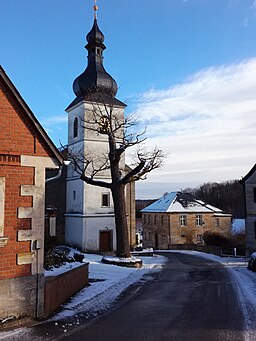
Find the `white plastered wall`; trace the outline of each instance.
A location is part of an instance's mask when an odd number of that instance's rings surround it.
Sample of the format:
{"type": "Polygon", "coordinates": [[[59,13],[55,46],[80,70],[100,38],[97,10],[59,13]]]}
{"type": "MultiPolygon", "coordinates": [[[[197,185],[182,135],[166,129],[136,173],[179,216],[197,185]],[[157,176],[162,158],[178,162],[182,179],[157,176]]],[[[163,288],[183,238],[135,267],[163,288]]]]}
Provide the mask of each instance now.
{"type": "MultiPolygon", "coordinates": [[[[109,189],[89,185],[80,180],[80,176],[74,171],[74,168],[71,164],[68,168],[67,181],[67,203],[66,226],[66,242],[80,247],[84,250],[95,251],[99,251],[99,235],[101,230],[107,229],[113,231],[113,249],[116,250],[116,237],[113,202],[111,192],[109,189]],[[101,207],[102,194],[110,193],[110,207],[101,207]],[[76,197],[74,200],[74,192],[76,192],[76,197]]],[[[108,141],[106,135],[81,127],[83,118],[88,119],[88,116],[92,115],[93,103],[82,102],[68,111],[69,115],[68,124],[68,137],[69,149],[74,153],[78,153],[81,155],[94,155],[95,159],[103,157],[108,154],[108,141]],[[73,137],[73,125],[76,116],[78,119],[78,133],[77,137],[73,137]]],[[[96,179],[111,182],[110,171],[104,171],[99,174],[96,179]]],[[[114,110],[115,114],[122,119],[124,114],[124,109],[117,106],[114,110]]],[[[124,173],[125,167],[124,156],[121,161],[121,168],[124,173]]]]}

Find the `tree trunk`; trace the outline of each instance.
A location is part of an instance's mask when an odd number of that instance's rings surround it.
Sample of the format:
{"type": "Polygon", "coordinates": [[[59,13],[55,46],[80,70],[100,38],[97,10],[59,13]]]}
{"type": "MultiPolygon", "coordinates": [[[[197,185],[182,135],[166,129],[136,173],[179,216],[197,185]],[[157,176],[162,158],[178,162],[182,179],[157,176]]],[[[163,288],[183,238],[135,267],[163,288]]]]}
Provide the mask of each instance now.
{"type": "Polygon", "coordinates": [[[112,195],[114,204],[115,218],[116,229],[117,247],[117,256],[120,257],[128,258],[131,256],[130,251],[129,241],[128,228],[126,214],[125,191],[125,185],[119,183],[112,186],[111,191],[112,189],[112,195]]]}

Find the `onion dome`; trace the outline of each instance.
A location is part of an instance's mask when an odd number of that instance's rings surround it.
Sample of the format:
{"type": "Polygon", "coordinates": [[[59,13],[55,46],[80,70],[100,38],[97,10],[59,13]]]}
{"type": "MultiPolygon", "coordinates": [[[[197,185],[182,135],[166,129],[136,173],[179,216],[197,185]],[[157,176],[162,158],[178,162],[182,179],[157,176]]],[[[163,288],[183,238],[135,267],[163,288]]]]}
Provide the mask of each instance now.
{"type": "Polygon", "coordinates": [[[77,97],[94,93],[104,94],[115,98],[117,91],[117,84],[110,74],[107,73],[103,66],[103,52],[106,48],[104,44],[104,35],[100,30],[97,23],[97,18],[95,18],[93,26],[90,32],[88,33],[86,38],[88,43],[85,47],[88,51],[88,65],[84,72],[76,78],[73,84],[73,91],[77,97]]]}

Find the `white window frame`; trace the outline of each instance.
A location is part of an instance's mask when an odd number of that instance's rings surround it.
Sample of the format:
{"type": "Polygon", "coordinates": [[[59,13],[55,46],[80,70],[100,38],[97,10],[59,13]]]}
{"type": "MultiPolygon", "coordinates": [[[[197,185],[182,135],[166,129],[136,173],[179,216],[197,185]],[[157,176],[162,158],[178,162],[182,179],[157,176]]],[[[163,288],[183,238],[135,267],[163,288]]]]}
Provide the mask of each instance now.
{"type": "Polygon", "coordinates": [[[187,215],[185,214],[180,214],[180,226],[187,226],[187,215]]]}
{"type": "Polygon", "coordinates": [[[202,214],[196,214],[196,226],[203,226],[203,218],[202,214]]]}

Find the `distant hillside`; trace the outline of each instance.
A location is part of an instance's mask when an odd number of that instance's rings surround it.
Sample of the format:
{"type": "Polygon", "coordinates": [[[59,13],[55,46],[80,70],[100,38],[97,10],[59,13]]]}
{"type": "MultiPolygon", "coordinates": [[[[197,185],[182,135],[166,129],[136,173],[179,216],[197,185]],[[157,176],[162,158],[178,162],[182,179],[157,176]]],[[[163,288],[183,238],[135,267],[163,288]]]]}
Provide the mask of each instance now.
{"type": "Polygon", "coordinates": [[[197,188],[187,188],[182,192],[187,192],[191,193],[197,197],[197,198],[202,200],[212,205],[221,209],[227,213],[232,214],[234,218],[240,218],[240,219],[245,217],[243,195],[243,188],[241,183],[237,179],[232,181],[227,181],[219,183],[206,183],[201,185],[197,188]]]}
{"type": "MultiPolygon", "coordinates": [[[[237,180],[232,180],[219,183],[205,183],[196,188],[186,188],[181,192],[187,192],[193,194],[196,198],[223,210],[224,212],[232,214],[234,218],[238,219],[242,219],[245,217],[243,195],[243,188],[241,183],[237,180]]],[[[156,199],[152,199],[136,200],[136,217],[141,218],[140,210],[144,208],[152,203],[158,199],[157,197],[156,199]]]]}

